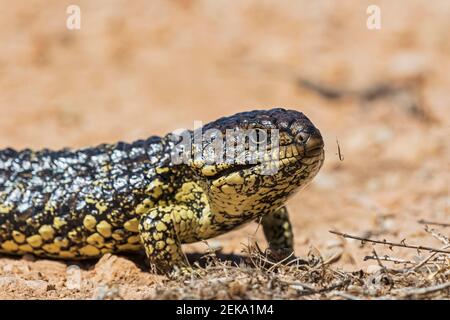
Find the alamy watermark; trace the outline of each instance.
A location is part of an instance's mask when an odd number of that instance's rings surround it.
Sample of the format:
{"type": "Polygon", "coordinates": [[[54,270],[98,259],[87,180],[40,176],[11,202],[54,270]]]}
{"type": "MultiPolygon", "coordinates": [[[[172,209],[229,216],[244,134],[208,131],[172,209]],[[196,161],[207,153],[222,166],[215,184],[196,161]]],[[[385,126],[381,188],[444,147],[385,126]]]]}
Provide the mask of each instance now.
{"type": "Polygon", "coordinates": [[[379,6],[375,5],[369,5],[366,10],[366,13],[369,15],[366,21],[366,25],[369,30],[380,30],[381,28],[381,10],[379,6]]]}
{"type": "Polygon", "coordinates": [[[271,129],[269,130],[256,128],[246,129],[226,129],[225,132],[214,128],[204,130],[201,121],[195,121],[193,131],[183,129],[179,129],[172,132],[171,139],[176,144],[171,156],[172,163],[177,164],[185,163],[186,164],[193,163],[201,166],[210,165],[229,165],[233,164],[242,165],[260,165],[262,175],[268,175],[277,174],[279,167],[279,156],[280,142],[278,129],[271,129]]]}
{"type": "Polygon", "coordinates": [[[65,284],[67,288],[71,290],[73,289],[77,289],[77,290],[81,289],[82,283],[82,276],[80,267],[76,265],[69,265],[66,270],[66,282],[65,284]]]}
{"type": "Polygon", "coordinates": [[[68,15],[66,21],[66,25],[67,29],[72,30],[77,30],[81,29],[81,10],[79,6],[77,5],[70,5],[66,8],[66,12],[68,15]]]}

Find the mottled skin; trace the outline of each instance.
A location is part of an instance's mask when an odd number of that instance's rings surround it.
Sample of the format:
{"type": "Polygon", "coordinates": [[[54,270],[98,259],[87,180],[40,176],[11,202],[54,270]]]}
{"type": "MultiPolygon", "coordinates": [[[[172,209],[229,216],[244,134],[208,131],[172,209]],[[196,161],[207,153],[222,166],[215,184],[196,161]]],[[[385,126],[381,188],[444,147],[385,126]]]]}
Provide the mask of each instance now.
{"type": "MultiPolygon", "coordinates": [[[[225,133],[227,129],[278,129],[280,134],[279,171],[273,175],[264,175],[261,171],[261,163],[247,165],[225,164],[206,164],[204,158],[190,159],[187,163],[175,164],[172,158],[180,138],[172,134],[162,137],[154,137],[129,144],[121,143],[77,150],[39,151],[24,150],[19,152],[10,149],[0,150],[0,252],[19,254],[31,253],[38,256],[73,259],[97,257],[105,253],[145,250],[151,264],[164,273],[171,271],[176,267],[185,268],[187,262],[181,250],[181,244],[212,238],[248,222],[261,219],[265,235],[272,248],[293,250],[292,229],[284,203],[294,193],[309,182],[319,170],[324,160],[323,143],[320,133],[301,112],[282,109],[244,112],[212,122],[203,127],[200,132],[213,128],[225,133]]],[[[250,152],[246,143],[243,151],[247,157],[250,152]]]]}

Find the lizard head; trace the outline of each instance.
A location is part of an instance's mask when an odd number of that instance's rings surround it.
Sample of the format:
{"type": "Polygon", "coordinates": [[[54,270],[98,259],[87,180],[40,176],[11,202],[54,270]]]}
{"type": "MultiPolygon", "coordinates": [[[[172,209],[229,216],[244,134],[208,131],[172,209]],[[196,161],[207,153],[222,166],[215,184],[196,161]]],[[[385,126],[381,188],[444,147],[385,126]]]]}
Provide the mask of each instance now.
{"type": "Polygon", "coordinates": [[[324,161],[323,139],[319,131],[303,113],[297,111],[278,108],[276,109],[245,112],[222,118],[208,124],[194,132],[194,138],[192,160],[189,164],[203,188],[207,192],[213,212],[220,212],[224,214],[237,216],[246,215],[253,216],[271,212],[282,206],[288,197],[309,183],[318,172],[324,161]],[[195,144],[195,135],[200,143],[195,144]]]}

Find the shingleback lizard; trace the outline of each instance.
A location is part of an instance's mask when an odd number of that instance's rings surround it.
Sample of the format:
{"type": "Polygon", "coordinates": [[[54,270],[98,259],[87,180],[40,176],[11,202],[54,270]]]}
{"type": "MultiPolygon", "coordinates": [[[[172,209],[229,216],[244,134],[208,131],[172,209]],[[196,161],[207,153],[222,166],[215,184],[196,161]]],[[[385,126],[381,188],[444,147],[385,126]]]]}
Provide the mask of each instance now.
{"type": "MultiPolygon", "coordinates": [[[[29,253],[42,257],[69,259],[93,258],[109,252],[145,251],[151,265],[162,273],[189,267],[181,248],[181,243],[190,243],[218,236],[248,222],[261,219],[264,233],[271,248],[293,250],[293,234],[287,211],[284,205],[288,198],[311,180],[318,172],[324,161],[323,141],[320,132],[302,112],[278,109],[245,112],[219,119],[204,126],[200,130],[216,129],[225,136],[227,129],[262,130],[278,129],[279,141],[277,171],[272,174],[262,174],[263,159],[254,164],[220,163],[207,163],[203,155],[181,163],[174,163],[173,158],[179,136],[172,134],[129,143],[104,144],[96,147],[77,150],[65,149],[58,151],[43,150],[39,151],[5,149],[0,151],[0,252],[20,255],[29,253]]],[[[242,143],[243,152],[247,157],[251,152],[248,143],[242,143]]]]}

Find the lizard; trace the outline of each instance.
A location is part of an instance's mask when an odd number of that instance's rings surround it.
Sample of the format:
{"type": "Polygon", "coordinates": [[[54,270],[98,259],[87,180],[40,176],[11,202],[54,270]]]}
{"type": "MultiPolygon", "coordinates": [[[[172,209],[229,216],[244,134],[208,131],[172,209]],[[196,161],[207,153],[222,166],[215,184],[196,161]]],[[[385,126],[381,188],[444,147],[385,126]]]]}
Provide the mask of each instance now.
{"type": "Polygon", "coordinates": [[[155,136],[130,143],[120,142],[79,149],[43,150],[35,151],[28,149],[17,151],[10,148],[0,150],[0,252],[19,255],[32,254],[36,256],[70,260],[96,258],[108,253],[144,251],[151,266],[163,274],[190,267],[180,245],[213,238],[260,218],[264,234],[271,249],[294,251],[293,231],[285,203],[294,194],[309,183],[319,171],[324,161],[324,143],[320,132],[304,114],[298,111],[277,108],[268,110],[247,111],[213,121],[195,130],[185,130],[180,134],[171,133],[161,137],[155,136]],[[264,153],[252,149],[251,134],[241,140],[236,136],[221,149],[226,152],[234,148],[241,161],[224,161],[220,154],[215,161],[208,161],[207,156],[215,153],[213,139],[204,140],[210,130],[216,137],[232,132],[251,132],[277,143],[267,146],[264,153]],[[263,170],[268,167],[277,169],[269,174],[263,170]],[[186,137],[187,144],[179,143],[186,137]],[[200,140],[194,141],[200,132],[200,140]]]}

